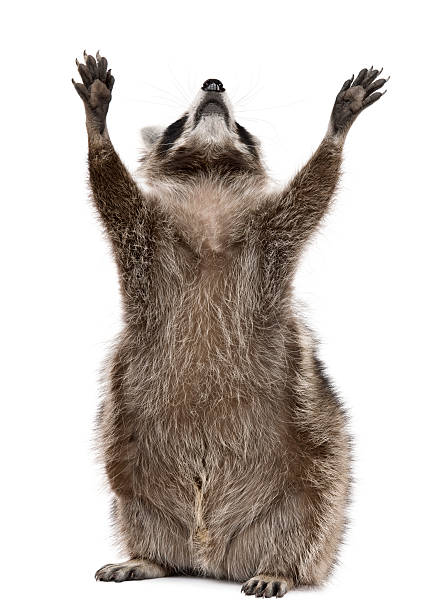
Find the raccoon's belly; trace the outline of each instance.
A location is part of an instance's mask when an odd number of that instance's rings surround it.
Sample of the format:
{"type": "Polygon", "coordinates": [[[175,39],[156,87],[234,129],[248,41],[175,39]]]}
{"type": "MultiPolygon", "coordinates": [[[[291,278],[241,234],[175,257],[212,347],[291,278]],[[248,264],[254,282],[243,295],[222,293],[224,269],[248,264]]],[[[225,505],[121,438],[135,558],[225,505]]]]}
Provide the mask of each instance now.
{"type": "Polygon", "coordinates": [[[131,342],[113,387],[118,390],[108,424],[107,471],[111,485],[117,495],[144,499],[171,520],[188,529],[189,537],[200,545],[213,545],[213,533],[228,532],[251,519],[245,514],[249,511],[257,512],[266,496],[252,484],[257,470],[275,483],[282,454],[278,417],[286,376],[283,338],[274,335],[260,339],[238,315],[222,316],[213,303],[206,304],[199,312],[184,307],[182,314],[173,316],[153,337],[131,342]],[[237,502],[246,498],[247,503],[240,506],[237,502]]]}
{"type": "Polygon", "coordinates": [[[170,389],[151,387],[135,394],[135,385],[128,380],[122,395],[126,403],[111,406],[102,424],[102,439],[104,443],[106,468],[112,487],[117,494],[151,497],[157,503],[161,500],[169,512],[168,494],[175,491],[176,505],[175,511],[187,522],[194,519],[195,504],[216,508],[224,497],[230,496],[233,482],[243,489],[258,465],[268,473],[281,451],[280,432],[282,425],[278,420],[281,406],[279,398],[269,398],[242,387],[240,382],[217,378],[214,373],[201,371],[192,373],[170,389]]]}
{"type": "Polygon", "coordinates": [[[158,409],[179,412],[185,406],[187,410],[206,411],[220,409],[226,412],[230,411],[237,416],[237,410],[241,407],[247,408],[260,402],[265,403],[283,392],[287,376],[284,338],[279,330],[273,330],[271,337],[261,337],[250,327],[244,326],[238,315],[237,320],[224,320],[219,313],[219,320],[213,321],[214,314],[209,318],[206,312],[190,321],[184,321],[175,329],[171,326],[151,341],[152,350],[131,365],[130,378],[136,380],[138,391],[144,391],[142,400],[146,411],[155,413],[158,409]]]}
{"type": "MultiPolygon", "coordinates": [[[[226,472],[237,480],[246,479],[248,465],[279,451],[283,412],[281,407],[286,379],[286,360],[283,350],[273,337],[265,343],[252,338],[250,332],[223,320],[215,322],[202,318],[184,322],[175,329],[171,326],[150,343],[151,349],[131,360],[125,372],[124,387],[125,415],[121,422],[132,430],[129,434],[135,437],[133,463],[137,465],[157,468],[164,477],[170,478],[170,486],[184,490],[183,497],[194,498],[194,484],[200,481],[210,486],[226,472]]],[[[148,475],[138,471],[141,486],[152,486],[141,481],[148,475]]]]}

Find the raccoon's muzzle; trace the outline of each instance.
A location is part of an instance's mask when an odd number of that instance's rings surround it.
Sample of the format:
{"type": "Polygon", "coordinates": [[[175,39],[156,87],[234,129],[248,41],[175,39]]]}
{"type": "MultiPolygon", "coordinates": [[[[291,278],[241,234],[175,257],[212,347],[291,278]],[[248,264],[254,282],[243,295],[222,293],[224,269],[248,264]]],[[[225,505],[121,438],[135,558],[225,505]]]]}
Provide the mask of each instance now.
{"type": "Polygon", "coordinates": [[[195,114],[195,125],[199,122],[202,116],[213,115],[222,115],[226,123],[229,119],[229,112],[222,98],[222,92],[219,90],[208,90],[198,107],[195,114]]]}

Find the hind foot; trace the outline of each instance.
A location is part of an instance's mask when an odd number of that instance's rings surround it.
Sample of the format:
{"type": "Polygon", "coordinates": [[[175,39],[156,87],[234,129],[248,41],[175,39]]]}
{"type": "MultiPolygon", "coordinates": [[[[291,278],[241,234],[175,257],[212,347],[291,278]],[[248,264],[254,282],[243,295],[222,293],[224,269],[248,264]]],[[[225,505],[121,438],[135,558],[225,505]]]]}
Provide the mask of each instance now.
{"type": "Polygon", "coordinates": [[[131,580],[139,580],[163,577],[167,575],[167,572],[161,566],[143,559],[134,559],[118,564],[109,564],[104,566],[97,571],[95,575],[95,580],[108,582],[112,581],[117,582],[121,582],[131,580]]]}
{"type": "Polygon", "coordinates": [[[274,596],[278,598],[283,597],[289,590],[293,588],[293,580],[288,578],[259,574],[250,579],[242,585],[241,591],[248,595],[254,595],[257,597],[263,597],[268,598],[274,596]]]}

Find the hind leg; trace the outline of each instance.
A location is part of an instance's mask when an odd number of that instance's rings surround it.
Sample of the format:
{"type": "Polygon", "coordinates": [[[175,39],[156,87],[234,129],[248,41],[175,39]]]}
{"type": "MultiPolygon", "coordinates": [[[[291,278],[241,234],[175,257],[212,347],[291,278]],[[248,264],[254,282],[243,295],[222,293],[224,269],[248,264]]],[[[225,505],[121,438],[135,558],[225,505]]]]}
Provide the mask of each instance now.
{"type": "Polygon", "coordinates": [[[289,590],[299,585],[318,586],[325,580],[333,565],[343,526],[343,504],[330,502],[295,492],[283,496],[242,531],[236,535],[230,544],[227,556],[227,572],[230,578],[243,582],[242,591],[247,595],[254,595],[258,597],[281,597],[289,590]]]}
{"type": "Polygon", "coordinates": [[[144,500],[137,498],[115,498],[113,509],[113,517],[118,529],[121,543],[131,559],[123,563],[106,565],[97,571],[95,576],[97,580],[120,582],[128,580],[138,580],[161,577],[173,574],[187,572],[191,567],[188,530],[177,521],[144,500]]]}

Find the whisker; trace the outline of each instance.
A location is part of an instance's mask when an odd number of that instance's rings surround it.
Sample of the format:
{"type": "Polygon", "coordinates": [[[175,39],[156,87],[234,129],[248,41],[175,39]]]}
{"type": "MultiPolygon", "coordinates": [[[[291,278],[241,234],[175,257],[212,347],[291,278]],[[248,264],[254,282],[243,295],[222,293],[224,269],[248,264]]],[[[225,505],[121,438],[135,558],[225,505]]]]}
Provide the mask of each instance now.
{"type": "Polygon", "coordinates": [[[261,75],[259,71],[259,75],[255,75],[254,81],[251,86],[247,93],[246,93],[238,99],[235,100],[234,104],[240,105],[246,103],[251,99],[255,97],[264,88],[262,84],[259,88],[259,84],[261,81],[261,75]]]}
{"type": "Polygon", "coordinates": [[[182,86],[177,79],[174,73],[170,63],[169,62],[168,67],[169,71],[177,88],[177,89],[182,96],[186,102],[186,104],[190,105],[191,101],[185,91],[182,87],[182,86]]]}
{"type": "Polygon", "coordinates": [[[236,105],[242,105],[246,103],[251,99],[254,97],[263,90],[263,86],[262,86],[257,89],[256,85],[253,89],[248,92],[238,99],[234,101],[235,106],[236,105]]]}
{"type": "Polygon", "coordinates": [[[299,104],[300,104],[305,101],[303,100],[297,100],[284,104],[267,107],[252,109],[246,108],[248,109],[243,110],[239,109],[234,112],[258,112],[277,109],[282,108],[293,106],[299,104]]]}
{"type": "Polygon", "coordinates": [[[130,96],[124,96],[123,94],[120,96],[122,100],[123,99],[129,100],[133,102],[141,103],[146,104],[151,104],[161,106],[167,106],[167,107],[175,109],[182,108],[181,105],[176,104],[171,101],[158,101],[141,98],[134,97],[130,96]]]}
{"type": "MultiPolygon", "coordinates": [[[[181,99],[177,96],[171,92],[155,85],[155,84],[148,82],[144,80],[139,81],[144,84],[154,88],[173,99],[177,102],[182,103],[182,99],[181,99]]],[[[189,101],[185,100],[184,100],[186,104],[189,101]]]]}

